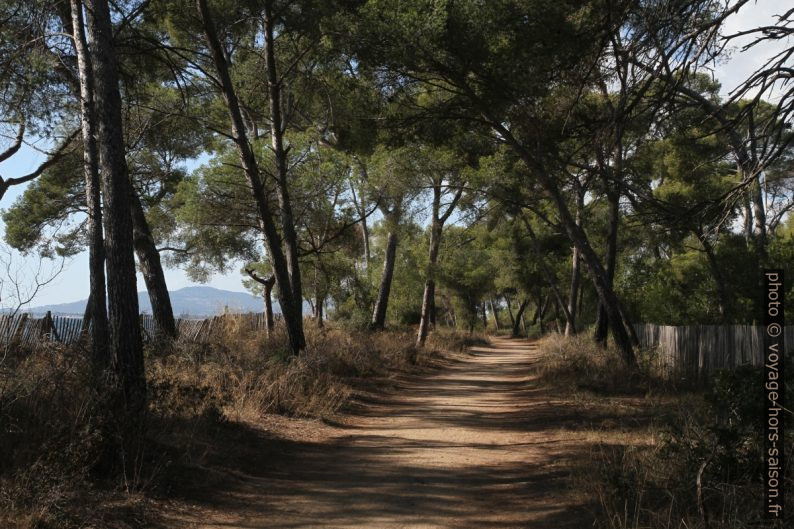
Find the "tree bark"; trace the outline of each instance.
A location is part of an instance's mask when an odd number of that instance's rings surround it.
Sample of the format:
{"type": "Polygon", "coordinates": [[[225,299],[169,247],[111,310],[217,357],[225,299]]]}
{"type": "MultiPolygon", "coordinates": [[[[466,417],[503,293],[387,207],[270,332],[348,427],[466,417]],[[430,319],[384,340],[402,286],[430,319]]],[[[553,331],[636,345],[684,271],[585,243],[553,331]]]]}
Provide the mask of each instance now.
{"type": "Polygon", "coordinates": [[[302,297],[301,275],[300,271],[298,241],[289,193],[288,178],[288,151],[284,146],[284,135],[286,131],[286,124],[283,119],[281,104],[281,89],[282,83],[278,76],[275,56],[274,41],[274,27],[273,0],[265,0],[263,7],[265,58],[265,62],[269,99],[271,138],[272,148],[276,164],[276,172],[277,194],[279,206],[283,241],[286,259],[293,298],[296,304],[300,304],[302,297]]]}
{"type": "Polygon", "coordinates": [[[272,289],[275,283],[275,277],[271,275],[265,282],[263,293],[265,305],[266,325],[266,333],[268,338],[272,337],[275,326],[272,302],[272,289]]]}
{"type": "Polygon", "coordinates": [[[302,308],[302,294],[296,297],[291,269],[293,262],[288,262],[281,245],[281,239],[273,219],[273,215],[261,181],[256,160],[248,140],[237,96],[229,72],[224,52],[215,30],[206,0],[197,0],[197,7],[202,22],[206,40],[215,66],[230,119],[233,139],[240,155],[240,160],[258,210],[260,226],[265,236],[265,240],[279,293],[279,300],[292,351],[296,356],[305,346],[305,339],[303,331],[302,308]]]}
{"type": "Polygon", "coordinates": [[[746,190],[743,194],[743,204],[742,206],[744,211],[743,232],[747,246],[750,247],[753,241],[753,218],[752,201],[750,195],[750,191],[746,190]]]}
{"type": "Polygon", "coordinates": [[[382,330],[385,325],[388,304],[396,259],[396,251],[398,244],[398,237],[396,231],[390,231],[388,235],[384,261],[384,266],[379,289],[378,297],[374,309],[371,325],[371,329],[382,330]]]}
{"type": "Polygon", "coordinates": [[[323,312],[324,306],[324,297],[318,293],[315,300],[316,314],[316,320],[318,327],[322,328],[324,325],[324,316],[323,312]]]}
{"type": "Polygon", "coordinates": [[[536,317],[538,321],[541,335],[545,334],[545,327],[544,320],[548,307],[548,306],[552,299],[552,295],[548,294],[544,300],[538,306],[535,317],[536,317]]]}
{"type": "Polygon", "coordinates": [[[751,196],[754,222],[753,235],[757,254],[763,267],[767,259],[767,243],[766,214],[762,188],[760,182],[760,177],[756,176],[751,186],[751,196]]]}
{"type": "Polygon", "coordinates": [[[431,222],[428,262],[426,270],[426,280],[421,310],[421,315],[417,338],[417,346],[423,346],[426,340],[430,323],[434,320],[435,304],[434,300],[435,290],[435,271],[444,222],[450,215],[461,195],[460,189],[442,216],[440,212],[442,192],[440,182],[434,182],[433,191],[431,222]]]}
{"type": "Polygon", "coordinates": [[[112,356],[112,366],[122,398],[121,404],[125,412],[136,414],[144,411],[146,403],[146,387],[136,282],[132,220],[130,204],[130,183],[126,162],[118,71],[113,46],[113,35],[108,0],[86,0],[88,19],[87,27],[91,42],[90,58],[93,68],[95,113],[97,124],[97,143],[105,204],[104,225],[108,299],[109,343],[112,356]]]}
{"type": "MultiPolygon", "coordinates": [[[[356,194],[355,187],[351,180],[350,186],[353,203],[360,220],[362,234],[363,252],[365,267],[368,270],[371,257],[370,240],[369,228],[367,223],[366,208],[364,204],[364,197],[360,194],[361,201],[356,194]]],[[[356,160],[359,166],[362,181],[367,181],[367,172],[364,162],[357,158],[356,160]]]]}
{"type": "Polygon", "coordinates": [[[495,307],[493,298],[489,299],[490,304],[490,308],[493,315],[496,330],[499,331],[501,326],[500,323],[497,311],[495,307]]]}
{"type": "Polygon", "coordinates": [[[523,317],[524,312],[530,300],[526,299],[521,302],[519,306],[518,311],[513,323],[512,330],[512,337],[519,337],[519,327],[523,317]]]}
{"type": "Polygon", "coordinates": [[[140,199],[134,188],[130,185],[134,242],[138,263],[143,276],[152,308],[152,313],[156,330],[156,337],[176,338],[177,332],[171,301],[159,253],[154,242],[140,199]]]}
{"type": "Polygon", "coordinates": [[[84,327],[90,330],[92,361],[95,376],[99,376],[110,366],[108,317],[106,299],[105,259],[99,167],[99,155],[96,140],[96,117],[94,107],[93,69],[90,60],[83,18],[83,8],[81,0],[70,0],[70,6],[73,40],[77,59],[80,97],[81,126],[82,130],[86,201],[88,212],[89,250],[89,277],[90,289],[84,322],[84,327]]]}
{"type": "Polygon", "coordinates": [[[272,304],[272,289],[275,284],[275,278],[273,274],[264,279],[260,276],[251,268],[246,267],[245,272],[254,280],[263,286],[263,296],[265,311],[266,334],[268,338],[272,337],[275,325],[272,304]]]}
{"type": "Polygon", "coordinates": [[[431,231],[430,235],[428,263],[426,271],[426,280],[421,310],[421,315],[417,339],[417,346],[423,346],[426,340],[434,304],[435,284],[435,272],[442,231],[442,225],[438,216],[438,211],[440,204],[441,194],[440,189],[434,187],[433,212],[431,223],[431,231]]]}
{"type": "Polygon", "coordinates": [[[506,305],[508,313],[510,319],[510,323],[511,327],[515,325],[515,319],[511,306],[511,301],[510,297],[506,294],[504,294],[504,298],[506,302],[506,305]]]}
{"type": "Polygon", "coordinates": [[[560,318],[559,313],[561,304],[559,296],[555,298],[554,315],[554,322],[557,334],[562,334],[562,328],[560,324],[560,318]]]}
{"type": "Polygon", "coordinates": [[[429,319],[429,313],[431,309],[432,298],[434,297],[435,291],[435,283],[433,279],[428,278],[426,281],[423,296],[421,311],[421,316],[417,341],[417,345],[422,346],[424,345],[428,333],[429,319]]]}
{"type": "MultiPolygon", "coordinates": [[[[565,336],[571,336],[576,333],[577,299],[579,291],[580,275],[580,261],[579,250],[574,246],[572,250],[572,263],[571,278],[568,303],[568,313],[566,317],[565,336]]],[[[584,204],[584,195],[582,190],[577,185],[577,193],[576,216],[575,221],[577,226],[582,227],[582,220],[584,204]]]]}
{"type": "MultiPolygon", "coordinates": [[[[608,190],[607,195],[609,205],[608,226],[605,261],[606,269],[606,277],[609,287],[613,288],[616,261],[617,245],[617,238],[619,226],[619,193],[615,190],[608,190]]],[[[606,309],[603,303],[599,302],[597,312],[594,337],[595,341],[604,347],[606,346],[609,323],[606,309]]]]}
{"type": "Polygon", "coordinates": [[[713,246],[701,229],[697,229],[695,233],[702,245],[707,258],[707,262],[713,279],[715,283],[718,302],[718,310],[722,319],[729,315],[731,305],[730,292],[722,275],[721,269],[717,261],[713,246]]]}

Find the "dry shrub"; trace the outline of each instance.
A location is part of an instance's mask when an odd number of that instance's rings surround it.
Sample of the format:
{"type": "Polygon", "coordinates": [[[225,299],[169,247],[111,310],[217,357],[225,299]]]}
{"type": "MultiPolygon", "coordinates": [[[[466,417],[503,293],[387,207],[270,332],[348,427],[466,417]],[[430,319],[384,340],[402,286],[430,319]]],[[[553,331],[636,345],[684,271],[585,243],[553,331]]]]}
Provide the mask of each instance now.
{"type": "Polygon", "coordinates": [[[306,349],[297,357],[292,357],[282,328],[278,325],[273,337],[267,338],[261,333],[230,326],[214,336],[211,342],[202,344],[179,342],[170,355],[153,357],[147,366],[152,405],[157,414],[186,417],[222,415],[233,420],[256,418],[266,413],[278,413],[292,416],[325,418],[333,416],[349,397],[356,380],[390,373],[421,362],[427,353],[418,351],[413,345],[413,335],[408,329],[381,333],[342,330],[331,327],[319,328],[314,324],[306,322],[306,349]]]}
{"type": "Polygon", "coordinates": [[[538,343],[541,354],[541,361],[537,367],[539,375],[544,382],[573,390],[584,390],[599,394],[626,395],[646,394],[661,391],[668,392],[681,386],[677,380],[667,378],[661,371],[657,370],[653,351],[636,350],[638,365],[637,369],[631,369],[626,366],[620,354],[612,344],[608,348],[604,348],[595,343],[588,332],[568,337],[555,332],[542,338],[538,343]]]}
{"type": "Polygon", "coordinates": [[[446,328],[438,328],[427,337],[426,348],[437,351],[446,351],[459,352],[463,351],[467,348],[476,345],[487,345],[488,341],[484,334],[477,332],[461,332],[454,329],[446,328]]]}

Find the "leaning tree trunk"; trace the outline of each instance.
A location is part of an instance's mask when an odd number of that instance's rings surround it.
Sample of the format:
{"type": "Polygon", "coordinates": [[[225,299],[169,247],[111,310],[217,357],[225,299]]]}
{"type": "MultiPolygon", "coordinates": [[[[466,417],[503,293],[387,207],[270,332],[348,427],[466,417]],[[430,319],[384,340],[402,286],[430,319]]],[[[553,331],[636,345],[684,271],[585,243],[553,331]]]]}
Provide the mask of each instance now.
{"type": "Polygon", "coordinates": [[[545,330],[544,319],[546,315],[548,307],[552,299],[552,295],[548,293],[544,300],[540,298],[538,300],[539,304],[538,304],[535,315],[533,318],[533,324],[536,319],[539,325],[541,335],[545,334],[545,330]]]}
{"type": "Polygon", "coordinates": [[[99,155],[96,140],[96,120],[94,104],[93,72],[88,49],[83,18],[83,7],[80,0],[70,0],[70,5],[73,39],[77,60],[79,80],[81,124],[83,143],[83,162],[85,177],[86,202],[88,211],[89,255],[89,279],[90,289],[84,322],[84,326],[90,330],[92,361],[94,373],[98,378],[108,367],[110,359],[108,355],[109,333],[106,297],[105,260],[99,168],[99,155]]]}
{"type": "MultiPolygon", "coordinates": [[[[573,336],[576,332],[577,302],[581,274],[580,269],[580,258],[578,249],[574,246],[572,252],[572,261],[571,278],[568,303],[568,312],[566,321],[565,332],[565,336],[573,336]]],[[[577,192],[576,225],[582,227],[582,220],[584,205],[584,195],[579,189],[577,192]]]]}
{"type": "Polygon", "coordinates": [[[519,329],[520,325],[523,320],[523,315],[526,308],[530,300],[526,299],[521,302],[512,327],[512,337],[519,337],[519,329]]]}
{"type": "Polygon", "coordinates": [[[747,246],[751,247],[753,240],[753,214],[751,196],[751,190],[745,190],[742,195],[743,199],[742,207],[744,215],[743,226],[743,233],[747,246]]]}
{"type": "Polygon", "coordinates": [[[431,226],[430,245],[428,263],[426,274],[427,278],[425,283],[417,341],[417,346],[423,346],[426,340],[434,306],[435,288],[435,271],[440,243],[440,239],[442,231],[442,227],[434,214],[431,226]]]}
{"type": "Polygon", "coordinates": [[[316,322],[319,328],[324,327],[324,296],[318,293],[315,300],[316,312],[316,322]]]}
{"type": "Polygon", "coordinates": [[[442,180],[434,180],[431,220],[431,228],[429,246],[429,255],[426,273],[426,280],[421,312],[421,316],[417,339],[417,346],[424,346],[430,324],[435,325],[436,312],[435,307],[435,277],[440,243],[444,225],[454,210],[462,195],[463,189],[462,184],[458,189],[453,198],[449,203],[445,212],[441,214],[442,180]]]}
{"type": "Polygon", "coordinates": [[[511,327],[515,324],[515,320],[514,315],[512,311],[511,304],[511,300],[507,294],[505,294],[504,297],[506,304],[507,309],[510,320],[510,323],[511,327]]]}
{"type": "Polygon", "coordinates": [[[731,302],[729,289],[726,284],[713,247],[706,234],[701,229],[697,229],[695,234],[702,245],[707,258],[707,262],[713,279],[715,283],[718,303],[718,309],[721,317],[724,317],[730,313],[731,302]]]}
{"type": "Polygon", "coordinates": [[[99,155],[99,171],[102,176],[105,207],[104,219],[108,300],[109,340],[113,369],[122,398],[121,406],[125,412],[135,414],[144,411],[146,402],[146,388],[137,292],[128,168],[126,164],[118,70],[113,48],[113,35],[108,0],[87,0],[88,28],[91,44],[90,56],[94,75],[94,96],[97,125],[97,143],[99,155]]]}
{"type": "Polygon", "coordinates": [[[759,258],[762,268],[766,262],[768,253],[767,246],[766,213],[762,189],[760,183],[760,176],[756,176],[750,188],[754,222],[753,235],[756,253],[759,258]]]}
{"type": "MultiPolygon", "coordinates": [[[[366,213],[366,208],[364,204],[364,197],[361,193],[360,200],[356,193],[354,184],[351,179],[350,186],[351,194],[355,210],[360,220],[361,229],[362,235],[363,253],[365,267],[368,271],[371,258],[370,241],[370,236],[366,213]]],[[[364,163],[358,160],[359,167],[363,181],[367,179],[366,170],[364,163]]]]}
{"type": "Polygon", "coordinates": [[[247,266],[244,270],[251,278],[262,285],[263,289],[263,295],[265,311],[266,337],[271,338],[273,335],[274,327],[275,327],[272,303],[272,290],[275,284],[275,279],[274,275],[271,275],[266,278],[262,278],[251,268],[247,266]]]}
{"type": "Polygon", "coordinates": [[[286,264],[288,268],[293,300],[299,305],[303,298],[299,260],[298,238],[296,232],[288,186],[288,153],[284,146],[284,135],[286,131],[286,125],[283,119],[281,104],[281,89],[282,83],[279,79],[276,67],[275,50],[273,0],[265,0],[263,7],[265,58],[265,64],[269,101],[271,137],[271,144],[276,166],[276,185],[281,223],[283,243],[285,247],[286,264]]]}
{"type": "Polygon", "coordinates": [[[302,295],[295,296],[294,279],[299,279],[299,275],[291,274],[293,262],[288,261],[281,246],[281,237],[274,222],[270,205],[267,199],[254,153],[248,140],[237,95],[230,75],[224,51],[215,30],[206,0],[197,0],[197,5],[208,47],[217,72],[222,92],[230,118],[233,140],[237,147],[241,163],[258,210],[260,227],[263,231],[279,294],[279,300],[292,351],[296,356],[305,346],[302,315],[302,295]]]}
{"type": "Polygon", "coordinates": [[[554,315],[554,322],[557,334],[562,334],[562,328],[560,324],[560,316],[559,314],[561,305],[560,298],[555,298],[554,315]]]}
{"type": "Polygon", "coordinates": [[[140,199],[135,190],[131,187],[131,201],[135,250],[138,257],[138,261],[145,283],[152,308],[157,337],[174,338],[178,335],[169,293],[159,254],[153,239],[140,199]]]}
{"type": "Polygon", "coordinates": [[[571,214],[566,201],[553,178],[546,173],[546,168],[534,158],[522,143],[517,140],[501,121],[491,120],[491,125],[514,149],[517,154],[527,166],[537,177],[540,183],[550,197],[557,209],[561,223],[567,233],[569,238],[579,250],[601,302],[605,307],[614,339],[626,365],[632,368],[636,366],[636,358],[628,329],[630,325],[621,310],[619,301],[607,279],[607,274],[597,255],[590,244],[586,234],[582,228],[576,225],[575,220],[571,214]]]}
{"type": "Polygon", "coordinates": [[[490,308],[493,315],[496,330],[499,331],[501,326],[500,323],[497,310],[496,310],[493,298],[489,298],[490,308]]]}
{"type": "Polygon", "coordinates": [[[573,320],[568,308],[563,299],[562,294],[557,284],[554,274],[547,265],[541,248],[538,240],[526,216],[523,216],[524,223],[532,241],[534,251],[538,261],[541,272],[543,276],[554,296],[557,309],[562,308],[566,321],[566,325],[573,325],[573,320]]]}
{"type": "MultiPolygon", "coordinates": [[[[608,220],[608,230],[606,242],[606,254],[605,258],[606,274],[606,278],[610,287],[613,287],[616,262],[617,243],[617,239],[619,224],[619,193],[615,190],[609,190],[607,196],[609,205],[608,220]]],[[[605,306],[599,302],[597,312],[594,337],[595,341],[603,346],[606,346],[609,322],[605,306]]]]}
{"type": "Polygon", "coordinates": [[[435,281],[429,278],[426,281],[424,289],[421,310],[421,315],[417,341],[417,344],[423,346],[426,340],[428,333],[432,300],[435,294],[435,281]]]}
{"type": "Polygon", "coordinates": [[[385,323],[388,303],[394,271],[396,259],[396,251],[398,244],[398,237],[396,231],[390,231],[388,235],[383,270],[378,295],[374,309],[371,325],[372,329],[383,330],[385,323]]]}
{"type": "Polygon", "coordinates": [[[271,275],[264,283],[263,293],[265,306],[266,326],[266,334],[268,338],[272,337],[275,326],[272,302],[272,289],[275,283],[275,278],[271,275]]]}

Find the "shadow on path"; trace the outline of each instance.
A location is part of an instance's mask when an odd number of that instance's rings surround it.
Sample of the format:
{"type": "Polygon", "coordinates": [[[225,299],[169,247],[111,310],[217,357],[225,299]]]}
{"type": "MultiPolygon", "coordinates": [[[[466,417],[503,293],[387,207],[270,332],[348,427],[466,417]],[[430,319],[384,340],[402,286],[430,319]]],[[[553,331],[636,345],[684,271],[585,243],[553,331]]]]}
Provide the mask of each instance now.
{"type": "Polygon", "coordinates": [[[582,528],[592,526],[592,518],[567,487],[566,477],[577,460],[588,457],[589,444],[581,439],[581,431],[595,417],[586,417],[536,382],[531,372],[538,353],[531,342],[496,338],[490,346],[473,347],[468,354],[457,355],[432,372],[398,379],[395,390],[364,395],[349,409],[343,425],[325,426],[332,433],[318,442],[301,442],[270,438],[262,431],[236,424],[234,453],[219,447],[208,460],[205,471],[195,471],[193,487],[181,490],[182,499],[198,505],[195,511],[176,513],[171,521],[188,527],[267,528],[412,528],[501,529],[526,527],[549,528],[582,528]]]}

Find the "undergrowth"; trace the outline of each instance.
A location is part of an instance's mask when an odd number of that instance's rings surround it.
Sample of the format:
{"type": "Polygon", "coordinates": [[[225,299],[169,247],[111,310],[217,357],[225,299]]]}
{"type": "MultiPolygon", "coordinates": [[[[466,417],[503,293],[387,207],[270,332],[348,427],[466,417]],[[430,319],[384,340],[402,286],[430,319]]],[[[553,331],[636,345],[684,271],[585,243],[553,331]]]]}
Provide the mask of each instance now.
{"type": "MultiPolygon", "coordinates": [[[[551,335],[540,341],[541,359],[538,368],[538,376],[570,396],[587,399],[601,407],[616,406],[633,409],[634,417],[651,415],[654,419],[647,424],[637,420],[628,412],[619,430],[595,432],[596,441],[590,446],[590,454],[574,472],[574,481],[595,504],[599,527],[613,529],[733,529],[782,527],[764,519],[762,508],[764,447],[761,429],[762,399],[760,368],[747,365],[731,370],[718,371],[696,386],[657,369],[652,351],[639,352],[639,368],[635,370],[624,367],[616,350],[599,348],[588,335],[569,337],[551,335]]],[[[783,446],[788,462],[794,457],[794,431],[789,429],[783,446]]],[[[784,475],[785,487],[790,491],[794,485],[792,466],[789,462],[784,475]]],[[[794,507],[790,493],[785,507],[790,525],[794,507]]],[[[787,385],[787,403],[794,397],[790,378],[787,385]]]]}

